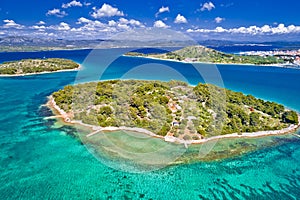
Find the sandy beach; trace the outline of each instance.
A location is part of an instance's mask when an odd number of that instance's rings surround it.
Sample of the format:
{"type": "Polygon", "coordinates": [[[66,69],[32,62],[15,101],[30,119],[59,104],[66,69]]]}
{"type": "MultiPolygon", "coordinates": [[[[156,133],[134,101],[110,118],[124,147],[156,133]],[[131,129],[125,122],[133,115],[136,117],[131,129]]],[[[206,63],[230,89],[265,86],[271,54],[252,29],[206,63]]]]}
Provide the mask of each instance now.
{"type": "Polygon", "coordinates": [[[65,123],[72,124],[77,124],[86,127],[90,128],[92,132],[85,137],[90,137],[103,131],[106,132],[122,130],[125,131],[131,131],[146,134],[152,137],[160,138],[167,142],[178,143],[186,145],[191,144],[202,144],[210,141],[228,138],[251,138],[286,134],[293,133],[300,127],[300,115],[298,115],[299,122],[297,126],[293,124],[286,128],[279,130],[262,131],[254,132],[235,133],[223,135],[215,136],[208,138],[201,139],[197,140],[185,140],[181,139],[171,136],[161,136],[143,128],[121,127],[104,127],[86,124],[80,121],[71,120],[72,114],[67,113],[58,106],[54,100],[53,96],[49,96],[49,99],[46,105],[57,115],[53,116],[57,118],[62,118],[65,123]]]}
{"type": "Polygon", "coordinates": [[[92,132],[86,136],[89,137],[90,137],[102,131],[108,131],[106,132],[112,131],[116,131],[120,130],[137,132],[146,134],[153,137],[162,138],[162,139],[165,137],[156,134],[148,130],[142,128],[124,127],[126,126],[116,127],[104,127],[87,124],[84,123],[80,121],[75,120],[71,120],[72,114],[68,113],[67,113],[57,105],[52,96],[51,96],[47,98],[49,99],[46,105],[56,114],[53,118],[59,118],[63,119],[64,122],[68,124],[77,124],[91,129],[92,132]]]}

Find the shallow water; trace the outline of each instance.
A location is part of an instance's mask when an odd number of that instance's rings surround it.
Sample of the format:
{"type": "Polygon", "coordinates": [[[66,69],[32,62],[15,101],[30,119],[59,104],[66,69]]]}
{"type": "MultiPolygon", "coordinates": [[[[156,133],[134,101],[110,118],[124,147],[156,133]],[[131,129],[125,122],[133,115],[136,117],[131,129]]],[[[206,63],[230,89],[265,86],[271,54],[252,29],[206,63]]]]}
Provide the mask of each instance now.
{"type": "MultiPolygon", "coordinates": [[[[117,156],[113,159],[109,159],[103,154],[95,158],[76,135],[84,133],[73,127],[55,125],[56,120],[44,120],[44,117],[52,115],[48,109],[40,106],[47,101],[46,97],[53,92],[67,84],[79,81],[76,72],[65,72],[33,76],[6,78],[0,78],[0,143],[1,147],[0,158],[0,199],[34,199],[38,198],[51,199],[147,199],[282,199],[296,199],[300,197],[300,138],[293,136],[283,136],[249,140],[223,140],[214,145],[214,151],[204,159],[212,156],[217,161],[194,162],[192,158],[199,153],[199,146],[190,146],[181,160],[190,164],[171,165],[155,171],[142,173],[130,173],[107,166],[108,162],[118,163],[118,167],[129,167],[117,156]],[[232,150],[232,145],[240,146],[234,158],[220,159],[232,150]],[[248,148],[251,153],[239,154],[248,148]]],[[[218,66],[225,86],[234,90],[252,94],[265,99],[274,100],[299,111],[300,71],[291,69],[227,66],[218,66]]],[[[103,77],[112,78],[120,76],[128,67],[149,61],[143,59],[121,57],[103,77]]],[[[134,136],[135,140],[130,140],[134,146],[125,146],[129,144],[125,142],[118,148],[128,149],[127,154],[138,150],[147,152],[166,144],[159,141],[147,141],[153,145],[139,150],[138,136],[134,136]]],[[[64,51],[47,53],[76,60],[83,61],[86,55],[85,51],[64,52],[64,51]]],[[[88,75],[93,75],[102,65],[96,65],[90,61],[85,61],[85,77],[81,76],[80,81],[86,81],[95,78],[88,75]]],[[[175,68],[185,67],[184,73],[189,77],[189,83],[196,83],[197,79],[185,64],[166,62],[175,68]]],[[[128,141],[129,136],[118,133],[109,135],[109,142],[113,141],[122,136],[123,141],[128,141]]],[[[6,58],[13,59],[14,55],[8,53],[0,55],[2,61],[6,58]]],[[[97,52],[103,57],[108,52],[97,52]]],[[[141,74],[137,74],[137,78],[141,78],[141,74]]],[[[102,143],[101,136],[97,135],[102,143]]],[[[39,55],[44,56],[44,52],[39,55]]]]}

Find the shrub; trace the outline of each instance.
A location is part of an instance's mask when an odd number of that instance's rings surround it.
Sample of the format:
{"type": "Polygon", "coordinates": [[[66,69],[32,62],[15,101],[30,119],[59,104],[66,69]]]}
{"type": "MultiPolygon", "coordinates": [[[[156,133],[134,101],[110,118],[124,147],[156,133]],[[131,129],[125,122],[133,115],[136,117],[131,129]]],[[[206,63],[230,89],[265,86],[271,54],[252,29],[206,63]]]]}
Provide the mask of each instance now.
{"type": "Polygon", "coordinates": [[[188,135],[184,135],[183,139],[186,140],[191,140],[191,136],[188,135]]]}

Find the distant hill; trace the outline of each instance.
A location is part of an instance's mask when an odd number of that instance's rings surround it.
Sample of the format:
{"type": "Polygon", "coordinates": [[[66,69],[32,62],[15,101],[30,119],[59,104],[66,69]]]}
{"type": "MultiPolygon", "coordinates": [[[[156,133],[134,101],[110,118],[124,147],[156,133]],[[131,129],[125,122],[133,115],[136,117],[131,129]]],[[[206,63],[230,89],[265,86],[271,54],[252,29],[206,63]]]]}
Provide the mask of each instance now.
{"type": "Polygon", "coordinates": [[[90,40],[66,40],[62,39],[40,38],[34,38],[22,36],[10,36],[8,37],[0,38],[0,51],[33,51],[50,50],[69,49],[94,48],[98,45],[104,40],[100,39],[90,40]]]}
{"type": "Polygon", "coordinates": [[[196,41],[190,40],[182,40],[173,38],[169,40],[165,39],[153,39],[149,40],[133,39],[120,38],[108,39],[98,38],[100,39],[66,39],[44,38],[39,38],[24,36],[9,36],[0,38],[0,51],[33,51],[65,49],[88,49],[101,48],[122,47],[120,48],[129,47],[182,47],[191,46],[197,44],[204,46],[209,47],[216,49],[221,49],[218,47],[258,46],[256,47],[267,46],[271,46],[277,49],[296,49],[300,48],[300,42],[287,42],[283,41],[273,42],[259,42],[243,41],[213,40],[196,41]]]}
{"type": "Polygon", "coordinates": [[[0,45],[3,46],[26,46],[45,47],[58,47],[77,46],[90,46],[95,45],[95,43],[99,44],[99,42],[105,41],[100,39],[92,40],[65,40],[61,39],[41,38],[34,38],[22,36],[10,36],[8,37],[0,38],[0,45]]]}
{"type": "Polygon", "coordinates": [[[132,56],[140,56],[156,58],[161,59],[173,60],[189,62],[202,62],[217,63],[240,64],[255,64],[259,65],[266,64],[275,64],[284,63],[284,60],[271,56],[270,57],[252,56],[241,56],[230,54],[225,53],[212,49],[199,45],[197,46],[191,46],[187,47],[171,52],[160,54],[146,54],[134,52],[130,52],[125,55],[132,56]]]}
{"type": "Polygon", "coordinates": [[[7,51],[34,51],[49,50],[72,49],[83,49],[106,48],[117,48],[115,47],[124,48],[129,47],[133,48],[138,47],[182,47],[187,45],[191,45],[196,42],[189,41],[171,40],[159,40],[161,39],[148,41],[138,40],[129,40],[120,38],[111,40],[109,39],[101,39],[79,40],[74,40],[43,38],[34,38],[22,36],[10,36],[6,37],[0,38],[0,52],[7,51]]]}

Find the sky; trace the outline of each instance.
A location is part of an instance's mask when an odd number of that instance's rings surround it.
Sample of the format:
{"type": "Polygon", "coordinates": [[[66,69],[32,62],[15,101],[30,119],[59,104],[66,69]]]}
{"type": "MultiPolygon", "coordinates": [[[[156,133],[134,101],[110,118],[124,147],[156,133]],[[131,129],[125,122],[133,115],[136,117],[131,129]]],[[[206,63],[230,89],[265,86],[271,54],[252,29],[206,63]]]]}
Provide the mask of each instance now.
{"type": "Polygon", "coordinates": [[[140,0],[128,0],[124,1],[111,0],[109,1],[95,0],[2,0],[0,7],[0,37],[11,36],[23,36],[70,39],[102,39],[109,38],[116,34],[141,29],[149,30],[154,29],[168,29],[180,32],[198,40],[207,40],[211,39],[230,40],[295,40],[300,41],[300,19],[299,15],[300,5],[300,0],[287,0],[283,1],[273,0],[184,0],[146,1],[140,0]]]}

